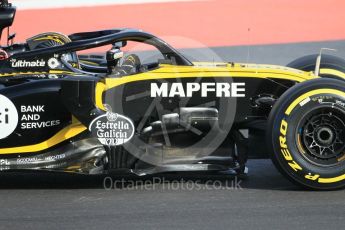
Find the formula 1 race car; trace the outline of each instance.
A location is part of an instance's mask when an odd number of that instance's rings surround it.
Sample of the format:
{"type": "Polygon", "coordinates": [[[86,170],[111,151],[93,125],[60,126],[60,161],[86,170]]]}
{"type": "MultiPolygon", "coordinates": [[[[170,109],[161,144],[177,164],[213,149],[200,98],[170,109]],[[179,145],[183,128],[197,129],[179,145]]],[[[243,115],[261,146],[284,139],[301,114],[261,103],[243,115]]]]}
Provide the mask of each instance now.
{"type": "MultiPolygon", "coordinates": [[[[271,158],[281,173],[294,182],[307,188],[324,190],[342,188],[345,184],[345,60],[329,55],[314,55],[303,57],[285,66],[233,63],[203,63],[190,61],[162,40],[148,33],[131,29],[114,29],[73,34],[68,36],[58,33],[43,33],[28,39],[24,44],[12,44],[13,36],[9,35],[9,44],[0,48],[0,170],[41,170],[89,174],[118,173],[132,173],[140,176],[168,172],[205,172],[238,175],[246,174],[246,162],[249,157],[271,158]],[[158,52],[148,61],[142,55],[146,52],[128,53],[123,51],[130,42],[143,43],[152,47],[158,52]],[[80,54],[80,51],[111,45],[104,55],[80,54]]],[[[0,11],[0,31],[12,25],[16,9],[10,4],[3,0],[0,11]]]]}

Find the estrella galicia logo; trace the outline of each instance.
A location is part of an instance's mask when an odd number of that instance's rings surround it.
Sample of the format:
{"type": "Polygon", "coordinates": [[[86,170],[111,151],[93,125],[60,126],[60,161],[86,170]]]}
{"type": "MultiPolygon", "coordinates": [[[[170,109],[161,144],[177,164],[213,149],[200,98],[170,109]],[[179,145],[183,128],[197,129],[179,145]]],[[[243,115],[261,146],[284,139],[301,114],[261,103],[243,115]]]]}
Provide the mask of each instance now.
{"type": "Polygon", "coordinates": [[[14,132],[18,124],[18,113],[16,108],[12,101],[5,96],[0,94],[0,139],[3,139],[7,137],[14,132]]]}
{"type": "Polygon", "coordinates": [[[131,140],[134,135],[135,129],[133,122],[127,117],[123,115],[112,112],[110,106],[106,106],[107,113],[98,117],[93,120],[89,126],[89,130],[91,131],[92,135],[98,138],[103,145],[112,146],[122,145],[131,140]]]}

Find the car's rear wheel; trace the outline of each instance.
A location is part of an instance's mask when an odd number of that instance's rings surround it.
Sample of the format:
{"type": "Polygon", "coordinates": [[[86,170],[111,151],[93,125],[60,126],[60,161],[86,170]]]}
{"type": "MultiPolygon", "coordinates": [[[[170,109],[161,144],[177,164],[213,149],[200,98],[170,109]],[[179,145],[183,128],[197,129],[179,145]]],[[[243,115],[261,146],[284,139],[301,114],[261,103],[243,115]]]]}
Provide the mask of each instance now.
{"type": "Polygon", "coordinates": [[[270,115],[267,137],[269,146],[271,147],[271,157],[274,163],[279,170],[292,181],[307,188],[324,190],[342,188],[345,186],[345,83],[342,81],[324,78],[309,81],[296,85],[283,94],[274,107],[270,115]]]}

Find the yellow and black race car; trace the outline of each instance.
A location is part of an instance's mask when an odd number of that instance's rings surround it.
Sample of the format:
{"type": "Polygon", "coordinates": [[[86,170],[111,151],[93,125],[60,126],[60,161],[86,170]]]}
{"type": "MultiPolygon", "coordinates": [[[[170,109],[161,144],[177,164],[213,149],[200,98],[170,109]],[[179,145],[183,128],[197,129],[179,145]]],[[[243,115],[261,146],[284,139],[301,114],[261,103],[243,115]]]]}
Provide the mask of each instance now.
{"type": "MultiPolygon", "coordinates": [[[[0,48],[0,170],[44,170],[87,174],[120,173],[132,173],[140,176],[168,172],[203,172],[242,175],[247,173],[245,165],[248,157],[271,157],[278,169],[290,180],[307,188],[318,189],[334,189],[345,187],[345,60],[327,55],[306,56],[291,63],[289,67],[268,65],[233,63],[211,63],[191,62],[162,40],[148,33],[130,29],[108,30],[73,34],[68,36],[57,33],[44,33],[29,39],[23,44],[15,44],[0,48]],[[129,54],[122,51],[129,41],[151,45],[158,53],[152,62],[146,62],[139,53],[129,54]],[[110,49],[103,55],[77,55],[78,51],[110,45],[110,49]]],[[[4,4],[1,11],[0,26],[3,30],[12,24],[15,10],[10,4],[4,4]]]]}

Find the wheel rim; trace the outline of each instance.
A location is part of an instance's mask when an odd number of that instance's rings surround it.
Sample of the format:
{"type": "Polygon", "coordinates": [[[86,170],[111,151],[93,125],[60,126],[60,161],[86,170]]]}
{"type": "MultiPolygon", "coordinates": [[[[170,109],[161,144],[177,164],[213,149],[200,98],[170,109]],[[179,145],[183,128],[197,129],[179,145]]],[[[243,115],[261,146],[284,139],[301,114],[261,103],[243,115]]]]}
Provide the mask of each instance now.
{"type": "Polygon", "coordinates": [[[345,160],[345,111],[342,109],[329,106],[315,109],[306,114],[298,126],[297,133],[297,144],[303,156],[310,162],[319,166],[333,166],[339,164],[345,160]]]}

